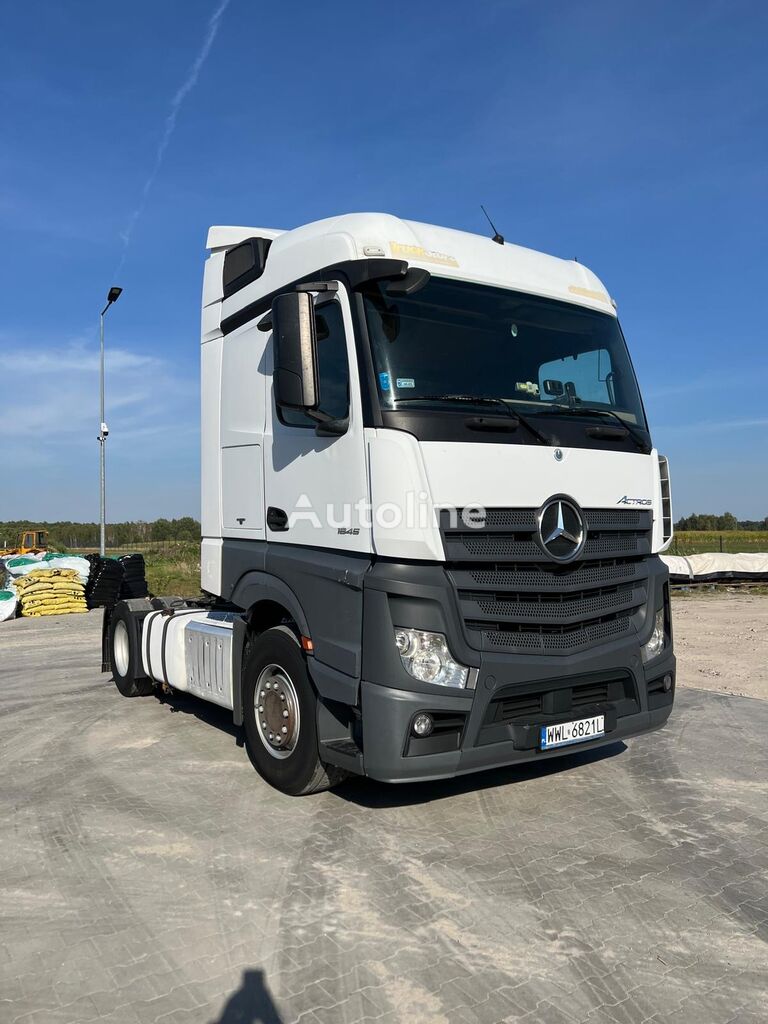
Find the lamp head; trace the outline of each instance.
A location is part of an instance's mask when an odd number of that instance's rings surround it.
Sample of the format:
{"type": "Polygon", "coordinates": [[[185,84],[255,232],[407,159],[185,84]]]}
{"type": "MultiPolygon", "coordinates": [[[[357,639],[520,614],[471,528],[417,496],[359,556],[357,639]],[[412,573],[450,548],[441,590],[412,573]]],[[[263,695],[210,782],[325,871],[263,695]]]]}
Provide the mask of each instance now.
{"type": "Polygon", "coordinates": [[[112,286],[109,291],[107,298],[108,304],[114,303],[119,297],[122,292],[122,288],[116,286],[112,286]]]}

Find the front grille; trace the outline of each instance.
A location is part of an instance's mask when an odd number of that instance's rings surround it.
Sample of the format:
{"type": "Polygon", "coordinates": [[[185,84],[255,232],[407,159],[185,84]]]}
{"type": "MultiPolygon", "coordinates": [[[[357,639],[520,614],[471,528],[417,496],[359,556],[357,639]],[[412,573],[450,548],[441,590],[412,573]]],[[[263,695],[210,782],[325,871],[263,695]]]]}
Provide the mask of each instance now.
{"type": "Polygon", "coordinates": [[[609,687],[607,682],[596,683],[583,685],[572,688],[572,706],[577,707],[604,702],[608,700],[609,687]]]}
{"type": "Polygon", "coordinates": [[[521,695],[497,701],[492,721],[508,721],[516,719],[524,719],[542,714],[542,694],[522,694],[521,695]]]}
{"type": "Polygon", "coordinates": [[[582,676],[571,680],[552,681],[526,685],[523,692],[514,692],[517,687],[505,687],[492,698],[486,711],[484,725],[511,724],[541,720],[543,716],[566,715],[594,708],[596,713],[609,713],[606,706],[610,706],[618,717],[638,712],[639,708],[635,686],[631,676],[627,672],[614,675],[604,674],[588,679],[582,676]]]}
{"type": "Polygon", "coordinates": [[[645,510],[584,509],[588,537],[577,562],[565,566],[551,560],[538,543],[536,509],[488,509],[481,527],[472,528],[465,523],[460,510],[442,512],[441,529],[447,560],[447,569],[456,590],[469,644],[479,649],[528,653],[570,653],[633,634],[637,616],[648,599],[646,558],[651,554],[652,512],[645,510]]]}

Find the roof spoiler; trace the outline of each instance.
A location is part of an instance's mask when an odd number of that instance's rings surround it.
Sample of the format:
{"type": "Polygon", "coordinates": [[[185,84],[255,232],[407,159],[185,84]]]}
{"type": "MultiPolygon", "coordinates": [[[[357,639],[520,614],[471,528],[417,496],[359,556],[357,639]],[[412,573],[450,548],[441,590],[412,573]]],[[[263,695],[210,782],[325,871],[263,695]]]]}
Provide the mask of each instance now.
{"type": "Polygon", "coordinates": [[[205,247],[213,252],[229,249],[252,237],[260,237],[272,241],[285,232],[283,230],[257,227],[233,226],[210,226],[205,247]]]}

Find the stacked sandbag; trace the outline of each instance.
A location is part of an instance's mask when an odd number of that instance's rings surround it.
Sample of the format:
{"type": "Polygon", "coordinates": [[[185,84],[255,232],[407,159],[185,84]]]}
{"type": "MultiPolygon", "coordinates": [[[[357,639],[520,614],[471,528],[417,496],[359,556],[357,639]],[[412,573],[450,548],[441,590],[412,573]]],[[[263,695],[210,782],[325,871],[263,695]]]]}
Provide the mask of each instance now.
{"type": "Polygon", "coordinates": [[[106,607],[112,608],[119,598],[124,576],[123,566],[117,559],[108,557],[104,558],[97,554],[90,554],[85,556],[90,564],[90,572],[85,590],[86,601],[89,608],[106,607]]]}
{"type": "Polygon", "coordinates": [[[120,599],[126,599],[147,597],[149,592],[146,577],[145,563],[143,555],[138,553],[121,556],[118,560],[123,570],[123,579],[120,591],[120,599]]]}
{"type": "Polygon", "coordinates": [[[32,617],[73,613],[88,611],[85,599],[85,588],[77,569],[37,569],[26,573],[14,581],[22,615],[32,617]]]}

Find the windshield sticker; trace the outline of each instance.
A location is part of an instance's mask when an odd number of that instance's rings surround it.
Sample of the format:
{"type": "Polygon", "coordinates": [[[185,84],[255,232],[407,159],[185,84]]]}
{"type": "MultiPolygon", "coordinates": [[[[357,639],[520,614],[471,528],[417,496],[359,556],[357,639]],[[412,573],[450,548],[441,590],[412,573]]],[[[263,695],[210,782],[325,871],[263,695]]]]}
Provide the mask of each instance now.
{"type": "Polygon", "coordinates": [[[415,388],[415,379],[411,378],[396,378],[396,385],[398,389],[415,388]]]}
{"type": "Polygon", "coordinates": [[[458,267],[459,263],[454,256],[434,250],[427,250],[420,246],[407,244],[391,241],[390,246],[392,255],[418,260],[424,262],[454,267],[458,267]]]}
{"type": "Polygon", "coordinates": [[[515,390],[535,396],[539,396],[539,385],[533,382],[528,381],[524,382],[516,382],[515,386],[515,390]]]}
{"type": "Polygon", "coordinates": [[[379,383],[382,391],[389,391],[391,386],[390,381],[390,376],[388,372],[380,372],[379,375],[379,383]]]}

